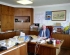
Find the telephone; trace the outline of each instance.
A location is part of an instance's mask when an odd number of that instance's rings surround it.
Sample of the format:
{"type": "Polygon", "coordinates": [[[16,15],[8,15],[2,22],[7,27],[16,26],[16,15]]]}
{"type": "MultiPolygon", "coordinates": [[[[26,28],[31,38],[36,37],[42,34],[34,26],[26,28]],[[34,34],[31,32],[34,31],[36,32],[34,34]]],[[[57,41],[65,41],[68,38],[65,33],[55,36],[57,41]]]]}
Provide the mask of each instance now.
{"type": "Polygon", "coordinates": [[[32,40],[34,38],[30,36],[29,35],[29,40],[32,40]]]}

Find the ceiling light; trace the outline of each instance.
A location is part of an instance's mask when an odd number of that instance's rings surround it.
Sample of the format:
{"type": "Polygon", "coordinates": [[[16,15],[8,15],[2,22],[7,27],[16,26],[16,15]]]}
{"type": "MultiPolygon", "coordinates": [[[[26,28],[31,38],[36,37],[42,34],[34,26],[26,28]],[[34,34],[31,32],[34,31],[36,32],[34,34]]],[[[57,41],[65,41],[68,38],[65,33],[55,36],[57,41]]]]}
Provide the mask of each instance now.
{"type": "Polygon", "coordinates": [[[24,4],[30,4],[34,3],[30,0],[20,0],[18,1],[17,2],[17,3],[24,4]]]}

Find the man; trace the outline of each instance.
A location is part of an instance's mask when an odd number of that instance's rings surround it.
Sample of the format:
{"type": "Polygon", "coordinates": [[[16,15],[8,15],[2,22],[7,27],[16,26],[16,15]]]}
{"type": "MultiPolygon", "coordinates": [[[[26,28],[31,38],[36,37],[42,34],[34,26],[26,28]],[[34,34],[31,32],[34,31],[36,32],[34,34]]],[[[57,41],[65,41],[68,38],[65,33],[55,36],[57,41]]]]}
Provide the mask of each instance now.
{"type": "Polygon", "coordinates": [[[46,38],[50,38],[50,32],[48,28],[47,29],[45,25],[42,25],[42,29],[40,31],[38,36],[41,37],[46,38]]]}

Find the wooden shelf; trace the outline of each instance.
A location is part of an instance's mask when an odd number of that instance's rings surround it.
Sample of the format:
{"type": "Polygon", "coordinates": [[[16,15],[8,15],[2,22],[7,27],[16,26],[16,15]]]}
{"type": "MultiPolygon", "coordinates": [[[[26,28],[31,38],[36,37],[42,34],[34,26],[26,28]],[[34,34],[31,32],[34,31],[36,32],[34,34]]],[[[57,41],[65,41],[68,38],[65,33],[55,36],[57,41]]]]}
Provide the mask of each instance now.
{"type": "Polygon", "coordinates": [[[15,16],[15,22],[30,22],[30,16],[15,16]]]}

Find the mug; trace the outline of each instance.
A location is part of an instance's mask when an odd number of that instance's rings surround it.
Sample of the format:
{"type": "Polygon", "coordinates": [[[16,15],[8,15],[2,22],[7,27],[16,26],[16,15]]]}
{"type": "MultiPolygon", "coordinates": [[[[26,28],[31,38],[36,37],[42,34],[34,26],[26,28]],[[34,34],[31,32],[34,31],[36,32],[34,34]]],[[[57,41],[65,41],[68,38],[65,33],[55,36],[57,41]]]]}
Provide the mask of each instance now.
{"type": "Polygon", "coordinates": [[[53,45],[56,46],[56,40],[51,40],[53,41],[53,45]]]}
{"type": "Polygon", "coordinates": [[[56,44],[60,44],[60,40],[56,40],[56,44]]]}

